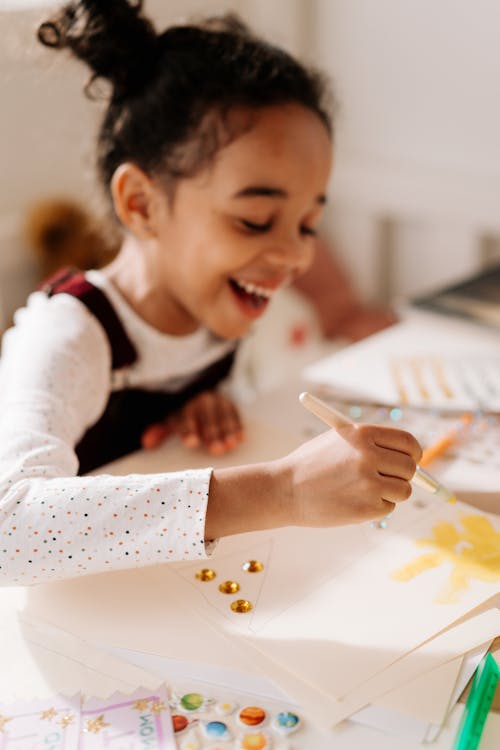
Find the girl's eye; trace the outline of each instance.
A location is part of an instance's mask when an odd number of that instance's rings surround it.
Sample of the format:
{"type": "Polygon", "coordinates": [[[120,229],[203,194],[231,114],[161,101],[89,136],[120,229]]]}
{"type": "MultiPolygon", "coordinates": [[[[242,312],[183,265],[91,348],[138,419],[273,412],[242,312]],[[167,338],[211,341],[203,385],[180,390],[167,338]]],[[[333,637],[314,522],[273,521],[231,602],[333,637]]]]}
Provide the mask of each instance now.
{"type": "MultiPolygon", "coordinates": [[[[272,227],[272,222],[260,223],[249,221],[250,220],[241,219],[241,222],[244,227],[252,232],[263,233],[269,231],[272,227]]],[[[314,228],[306,226],[300,226],[300,233],[304,236],[310,236],[314,237],[317,236],[317,232],[314,228]]]]}
{"type": "Polygon", "coordinates": [[[272,223],[270,222],[262,223],[258,223],[242,219],[241,222],[244,227],[249,230],[253,232],[265,232],[271,229],[272,223]]]}

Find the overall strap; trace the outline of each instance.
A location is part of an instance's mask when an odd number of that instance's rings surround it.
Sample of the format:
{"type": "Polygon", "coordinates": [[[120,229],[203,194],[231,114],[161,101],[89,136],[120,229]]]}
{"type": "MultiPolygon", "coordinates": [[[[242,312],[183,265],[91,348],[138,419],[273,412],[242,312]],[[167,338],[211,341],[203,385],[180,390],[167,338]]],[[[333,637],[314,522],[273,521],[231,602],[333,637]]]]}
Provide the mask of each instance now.
{"type": "MultiPolygon", "coordinates": [[[[202,391],[212,389],[229,374],[235,355],[235,348],[200,372],[179,392],[150,391],[132,388],[124,388],[111,393],[105,410],[97,422],[89,428],[74,449],[79,461],[79,475],[84,474],[139,449],[143,432],[151,424],[162,420],[169,414],[179,409],[189,400],[202,391]]],[[[112,351],[112,368],[117,369],[133,363],[137,358],[137,354],[112,306],[103,292],[89,282],[80,270],[64,269],[40,287],[49,296],[59,293],[71,294],[79,299],[98,320],[106,332],[112,351]]]]}
{"type": "Polygon", "coordinates": [[[112,369],[115,370],[132,364],[137,358],[137,353],[113,307],[106,296],[100,289],[89,282],[82,271],[74,268],[64,268],[57,272],[39,287],[50,297],[59,293],[66,293],[78,298],[98,320],[106,333],[111,348],[112,358],[112,369]]]}

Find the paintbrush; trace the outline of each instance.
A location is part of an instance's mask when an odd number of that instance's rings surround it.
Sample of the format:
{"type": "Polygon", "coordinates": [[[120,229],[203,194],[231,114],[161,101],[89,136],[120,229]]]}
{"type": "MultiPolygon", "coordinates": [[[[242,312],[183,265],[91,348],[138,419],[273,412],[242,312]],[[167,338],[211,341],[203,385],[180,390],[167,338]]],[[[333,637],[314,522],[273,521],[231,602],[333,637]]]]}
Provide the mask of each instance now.
{"type": "MultiPolygon", "coordinates": [[[[353,424],[352,420],[347,417],[308,392],[304,392],[299,395],[299,400],[305,408],[329,426],[335,429],[347,425],[353,424]]],[[[456,496],[436,479],[423,469],[421,466],[417,465],[416,471],[411,481],[414,484],[445,501],[452,503],[457,501],[456,496]]]]}

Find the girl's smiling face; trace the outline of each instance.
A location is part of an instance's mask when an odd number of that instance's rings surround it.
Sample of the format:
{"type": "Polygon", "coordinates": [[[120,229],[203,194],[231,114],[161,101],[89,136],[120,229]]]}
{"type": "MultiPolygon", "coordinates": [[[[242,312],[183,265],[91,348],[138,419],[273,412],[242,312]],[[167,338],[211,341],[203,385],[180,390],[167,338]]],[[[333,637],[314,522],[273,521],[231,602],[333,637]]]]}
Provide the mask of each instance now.
{"type": "MultiPolygon", "coordinates": [[[[161,305],[170,334],[181,335],[191,332],[201,324],[222,338],[237,338],[247,333],[253,321],[264,313],[274,292],[307,269],[314,251],[314,234],[325,200],[325,193],[332,162],[332,143],[325,126],[315,113],[298,104],[265,107],[254,114],[251,128],[219,150],[211,165],[193,177],[178,180],[172,202],[163,199],[156,204],[155,224],[156,244],[154,259],[157,286],[161,294],[161,305]]],[[[248,112],[240,112],[239,116],[248,116],[248,112]]]]}

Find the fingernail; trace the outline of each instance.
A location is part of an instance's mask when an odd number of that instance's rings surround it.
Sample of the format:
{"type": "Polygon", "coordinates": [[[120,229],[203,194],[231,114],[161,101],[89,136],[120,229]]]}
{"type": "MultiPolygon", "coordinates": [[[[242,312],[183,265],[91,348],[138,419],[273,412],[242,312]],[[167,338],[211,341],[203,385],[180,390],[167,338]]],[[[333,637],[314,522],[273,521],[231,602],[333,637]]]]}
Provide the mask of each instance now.
{"type": "Polygon", "coordinates": [[[144,432],[141,438],[141,446],[147,450],[156,448],[162,441],[165,437],[167,432],[165,428],[161,425],[152,425],[144,432]]]}
{"type": "Polygon", "coordinates": [[[224,453],[226,449],[224,444],[221,440],[217,440],[212,442],[208,445],[208,451],[214,455],[220,455],[224,453]]]}
{"type": "Polygon", "coordinates": [[[182,437],[182,441],[185,446],[190,448],[194,448],[199,446],[199,436],[194,433],[190,434],[189,434],[182,437]]]}

